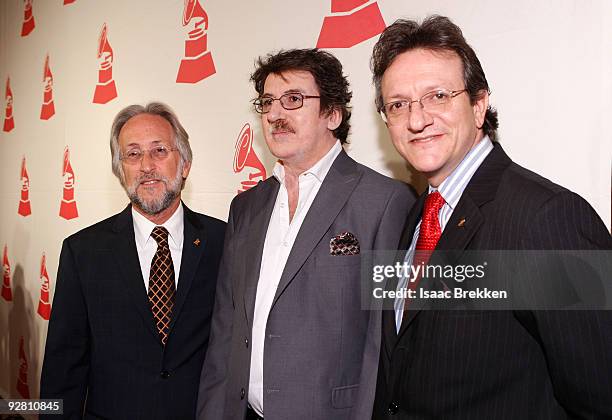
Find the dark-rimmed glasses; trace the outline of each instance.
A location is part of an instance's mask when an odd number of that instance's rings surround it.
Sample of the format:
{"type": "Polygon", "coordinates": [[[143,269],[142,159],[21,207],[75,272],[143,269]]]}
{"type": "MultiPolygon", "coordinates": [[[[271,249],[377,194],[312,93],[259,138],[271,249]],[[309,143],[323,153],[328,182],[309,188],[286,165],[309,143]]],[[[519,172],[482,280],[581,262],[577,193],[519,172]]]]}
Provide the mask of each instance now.
{"type": "Polygon", "coordinates": [[[306,95],[296,92],[292,93],[286,93],[278,98],[268,97],[261,97],[254,100],[253,102],[256,112],[263,114],[268,113],[270,110],[274,101],[278,100],[283,108],[286,110],[294,110],[302,107],[304,99],[319,98],[321,96],[306,95]]]}

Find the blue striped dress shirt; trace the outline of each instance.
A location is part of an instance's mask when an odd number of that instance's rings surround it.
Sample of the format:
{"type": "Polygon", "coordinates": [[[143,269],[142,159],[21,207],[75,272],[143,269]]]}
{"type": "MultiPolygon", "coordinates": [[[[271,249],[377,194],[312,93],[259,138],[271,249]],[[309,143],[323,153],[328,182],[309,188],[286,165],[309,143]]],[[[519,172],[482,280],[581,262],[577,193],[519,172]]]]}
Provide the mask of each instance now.
{"type": "MultiPolygon", "coordinates": [[[[471,178],[493,148],[493,144],[487,135],[478,144],[469,151],[461,162],[449,176],[441,183],[437,189],[430,185],[428,193],[429,194],[437,190],[446,201],[439,213],[439,218],[441,230],[443,232],[447,223],[450,218],[471,178]]],[[[396,330],[399,332],[402,320],[405,298],[397,297],[394,303],[396,326],[396,330]]],[[[421,224],[420,220],[416,227],[411,244],[405,256],[404,262],[408,264],[412,263],[421,224]]],[[[404,290],[407,286],[408,278],[405,276],[398,280],[397,290],[404,290]]]]}

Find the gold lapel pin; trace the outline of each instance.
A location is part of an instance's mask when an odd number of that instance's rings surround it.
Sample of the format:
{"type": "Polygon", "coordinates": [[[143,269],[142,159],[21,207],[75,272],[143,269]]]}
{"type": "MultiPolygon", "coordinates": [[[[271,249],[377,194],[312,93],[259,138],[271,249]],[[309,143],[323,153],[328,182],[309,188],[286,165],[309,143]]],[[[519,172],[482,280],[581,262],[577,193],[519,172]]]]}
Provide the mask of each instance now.
{"type": "Polygon", "coordinates": [[[197,239],[193,242],[195,246],[199,246],[201,242],[199,238],[197,239]]]}
{"type": "Polygon", "coordinates": [[[460,219],[460,220],[457,225],[459,227],[464,227],[466,220],[467,219],[464,218],[460,219]]]}

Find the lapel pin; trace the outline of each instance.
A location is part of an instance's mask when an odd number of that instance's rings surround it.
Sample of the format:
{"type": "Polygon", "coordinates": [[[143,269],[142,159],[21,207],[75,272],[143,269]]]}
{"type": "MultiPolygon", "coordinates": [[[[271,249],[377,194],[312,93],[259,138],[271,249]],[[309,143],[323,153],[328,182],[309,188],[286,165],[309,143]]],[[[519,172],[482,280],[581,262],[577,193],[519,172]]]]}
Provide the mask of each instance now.
{"type": "Polygon", "coordinates": [[[467,219],[464,218],[460,219],[460,220],[457,225],[459,227],[464,227],[466,220],[467,219]]]}
{"type": "Polygon", "coordinates": [[[193,242],[195,246],[199,246],[201,242],[199,238],[197,239],[193,242]]]}

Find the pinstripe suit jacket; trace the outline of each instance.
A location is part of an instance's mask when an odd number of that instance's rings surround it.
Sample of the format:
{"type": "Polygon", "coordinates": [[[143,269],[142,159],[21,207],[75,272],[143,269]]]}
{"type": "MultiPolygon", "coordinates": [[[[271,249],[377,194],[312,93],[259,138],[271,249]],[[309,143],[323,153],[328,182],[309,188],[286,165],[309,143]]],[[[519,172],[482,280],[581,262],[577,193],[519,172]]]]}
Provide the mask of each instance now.
{"type": "MultiPolygon", "coordinates": [[[[612,311],[441,311],[412,309],[405,313],[400,331],[396,334],[393,311],[385,311],[383,318],[383,341],[375,407],[374,419],[533,419],[612,418],[612,311]],[[532,321],[528,329],[525,324],[525,316],[532,321]]],[[[610,234],[592,208],[579,196],[513,163],[498,143],[468,184],[438,243],[436,250],[525,250],[612,249],[610,234]],[[465,219],[464,226],[457,226],[460,219],[465,219]]],[[[422,211],[424,199],[423,195],[409,214],[400,248],[407,249],[422,211]]]]}

